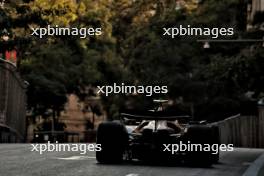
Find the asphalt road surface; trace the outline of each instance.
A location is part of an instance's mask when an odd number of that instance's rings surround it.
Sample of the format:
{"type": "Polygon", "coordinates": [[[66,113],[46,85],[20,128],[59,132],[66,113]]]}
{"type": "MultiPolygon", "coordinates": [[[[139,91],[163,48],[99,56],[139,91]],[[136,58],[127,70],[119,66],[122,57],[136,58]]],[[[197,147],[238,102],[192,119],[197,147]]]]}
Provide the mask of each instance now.
{"type": "Polygon", "coordinates": [[[242,176],[243,173],[258,156],[263,153],[263,150],[255,149],[247,149],[237,148],[232,152],[225,152],[220,154],[220,163],[210,168],[195,168],[184,166],[175,166],[171,167],[167,166],[152,166],[135,164],[107,165],[97,164],[95,157],[95,153],[91,152],[85,155],[81,155],[75,152],[47,152],[41,155],[36,152],[31,152],[31,146],[28,144],[0,144],[0,176],[242,176]]]}

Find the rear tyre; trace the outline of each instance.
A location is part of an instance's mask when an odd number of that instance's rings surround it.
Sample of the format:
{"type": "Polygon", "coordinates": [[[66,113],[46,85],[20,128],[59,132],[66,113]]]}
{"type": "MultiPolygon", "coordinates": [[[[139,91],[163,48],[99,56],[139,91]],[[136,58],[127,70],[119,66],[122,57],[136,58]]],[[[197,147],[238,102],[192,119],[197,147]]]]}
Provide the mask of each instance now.
{"type": "Polygon", "coordinates": [[[96,158],[99,163],[106,163],[110,164],[114,163],[118,163],[122,162],[124,153],[128,143],[128,134],[125,127],[121,124],[116,122],[104,122],[99,125],[97,132],[97,139],[96,143],[101,146],[101,151],[97,151],[96,154],[96,158]]]}
{"type": "MultiPolygon", "coordinates": [[[[213,144],[218,144],[218,146],[220,146],[221,142],[220,141],[220,134],[219,127],[217,126],[212,126],[213,136],[213,144]]],[[[218,147],[218,149],[217,154],[214,154],[212,155],[213,159],[213,163],[218,163],[219,161],[220,155],[220,151],[218,147]]]]}
{"type": "Polygon", "coordinates": [[[213,130],[211,127],[202,125],[193,125],[188,128],[186,135],[186,138],[189,143],[190,142],[191,145],[198,145],[199,147],[196,152],[195,150],[191,151],[189,150],[186,154],[186,162],[189,164],[199,166],[203,166],[207,167],[212,165],[213,163],[213,157],[214,157],[211,150],[208,150],[204,151],[204,147],[207,146],[207,150],[213,143],[213,130]]]}

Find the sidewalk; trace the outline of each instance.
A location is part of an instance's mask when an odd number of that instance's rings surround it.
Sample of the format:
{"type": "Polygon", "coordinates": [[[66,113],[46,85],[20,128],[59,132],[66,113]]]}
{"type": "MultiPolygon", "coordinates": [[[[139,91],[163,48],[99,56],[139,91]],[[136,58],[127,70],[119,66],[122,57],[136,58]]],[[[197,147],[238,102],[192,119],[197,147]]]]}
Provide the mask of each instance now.
{"type": "Polygon", "coordinates": [[[262,169],[261,167],[259,174],[258,172],[258,176],[264,176],[264,166],[263,164],[262,169]]]}
{"type": "Polygon", "coordinates": [[[264,153],[256,159],[250,166],[243,175],[244,176],[264,176],[264,153]]]}

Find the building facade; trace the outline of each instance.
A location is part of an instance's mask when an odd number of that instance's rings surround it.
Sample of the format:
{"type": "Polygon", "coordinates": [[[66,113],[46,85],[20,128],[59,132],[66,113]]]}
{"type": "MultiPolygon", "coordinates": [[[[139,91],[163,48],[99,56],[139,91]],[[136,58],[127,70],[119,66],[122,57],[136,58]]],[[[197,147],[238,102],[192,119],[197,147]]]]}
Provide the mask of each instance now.
{"type": "MultiPolygon", "coordinates": [[[[247,8],[247,30],[251,30],[257,27],[257,28],[262,26],[256,26],[254,25],[254,21],[255,19],[257,14],[259,13],[263,13],[264,11],[264,0],[249,0],[247,8]]],[[[262,24],[262,25],[264,29],[264,24],[262,24]]]]}
{"type": "Polygon", "coordinates": [[[25,139],[26,113],[26,86],[25,81],[21,79],[19,74],[18,74],[14,65],[1,59],[0,62],[0,143],[17,142],[23,142],[25,139]]]}
{"type": "Polygon", "coordinates": [[[67,96],[68,101],[65,105],[64,110],[61,112],[57,122],[58,123],[63,125],[63,129],[52,131],[47,131],[39,130],[42,125],[47,121],[50,125],[52,122],[52,117],[47,117],[45,120],[42,116],[36,117],[35,123],[28,124],[27,131],[27,142],[45,142],[49,141],[56,142],[54,141],[63,142],[94,142],[95,140],[96,130],[99,123],[105,120],[106,117],[104,113],[99,115],[92,111],[92,107],[96,105],[101,104],[98,97],[90,99],[84,101],[80,101],[78,97],[72,93],[67,96]]]}

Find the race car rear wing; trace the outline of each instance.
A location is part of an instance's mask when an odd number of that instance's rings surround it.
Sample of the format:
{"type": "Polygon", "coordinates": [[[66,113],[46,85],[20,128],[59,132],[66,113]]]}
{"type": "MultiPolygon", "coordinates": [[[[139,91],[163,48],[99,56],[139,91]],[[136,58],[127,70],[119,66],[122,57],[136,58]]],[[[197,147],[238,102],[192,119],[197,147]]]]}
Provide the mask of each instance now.
{"type": "Polygon", "coordinates": [[[120,116],[121,119],[127,119],[144,120],[181,120],[185,119],[186,120],[190,120],[191,117],[187,115],[174,116],[170,116],[154,115],[155,114],[151,115],[137,115],[133,114],[121,113],[120,116]]]}

